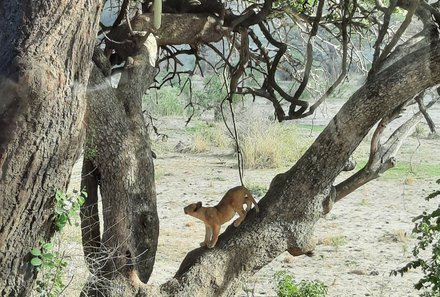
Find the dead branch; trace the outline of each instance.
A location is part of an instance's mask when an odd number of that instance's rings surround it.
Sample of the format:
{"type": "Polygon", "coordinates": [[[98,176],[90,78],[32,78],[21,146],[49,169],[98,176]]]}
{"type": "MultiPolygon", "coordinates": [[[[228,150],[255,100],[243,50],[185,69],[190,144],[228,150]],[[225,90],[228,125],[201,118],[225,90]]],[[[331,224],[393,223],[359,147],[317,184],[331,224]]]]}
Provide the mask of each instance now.
{"type": "Polygon", "coordinates": [[[424,92],[414,98],[416,101],[419,107],[420,112],[422,113],[427,123],[432,134],[436,134],[436,131],[435,124],[430,116],[427,111],[424,102],[423,103],[424,92]]]}
{"type": "MultiPolygon", "coordinates": [[[[410,132],[420,121],[423,117],[423,113],[420,111],[412,116],[412,117],[399,127],[394,132],[382,146],[380,143],[380,138],[386,126],[396,118],[397,118],[401,110],[405,106],[401,106],[386,117],[384,117],[378,125],[372,137],[370,149],[370,156],[368,162],[363,168],[347,179],[336,186],[335,185],[336,191],[335,202],[340,200],[352,192],[368,182],[378,177],[387,170],[395,166],[396,162],[395,155],[402,145],[404,140],[408,137],[410,132]]],[[[426,107],[428,109],[436,103],[440,98],[434,98],[426,107]]]]}

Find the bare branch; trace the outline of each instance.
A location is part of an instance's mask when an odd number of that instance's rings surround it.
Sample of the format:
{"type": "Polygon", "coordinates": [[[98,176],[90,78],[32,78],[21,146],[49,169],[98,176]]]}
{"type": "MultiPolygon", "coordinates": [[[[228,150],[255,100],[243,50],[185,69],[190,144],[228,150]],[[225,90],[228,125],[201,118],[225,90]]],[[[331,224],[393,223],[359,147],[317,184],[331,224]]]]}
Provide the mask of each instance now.
{"type": "Polygon", "coordinates": [[[436,131],[435,124],[432,119],[428,113],[426,109],[426,107],[423,101],[424,96],[424,92],[414,98],[416,101],[419,107],[419,109],[422,113],[429,127],[432,134],[436,134],[436,131]]]}
{"type": "MultiPolygon", "coordinates": [[[[411,6],[408,10],[405,19],[401,25],[398,29],[394,34],[391,40],[385,47],[380,55],[379,54],[380,47],[380,43],[376,43],[376,47],[372,67],[370,71],[369,77],[381,67],[383,62],[388,56],[393,48],[394,48],[401,37],[411,22],[412,17],[416,10],[419,5],[419,0],[411,1],[411,6]]],[[[389,17],[397,4],[397,1],[391,1],[389,11],[386,15],[389,17]]],[[[385,34],[385,28],[382,29],[381,34],[385,34]]]]}
{"type": "Polygon", "coordinates": [[[118,27],[127,15],[128,18],[128,14],[129,4],[130,0],[123,0],[122,5],[121,3],[120,11],[115,21],[112,26],[114,28],[118,27]]]}
{"type": "MultiPolygon", "coordinates": [[[[404,141],[408,136],[413,127],[423,118],[423,113],[419,112],[415,114],[408,120],[398,128],[394,132],[383,145],[380,145],[380,137],[386,126],[393,120],[398,117],[399,111],[403,106],[393,111],[389,116],[382,119],[375,131],[371,141],[370,157],[368,162],[363,168],[347,179],[336,186],[336,190],[335,203],[363,185],[378,177],[387,170],[395,166],[396,162],[395,155],[400,148],[404,141]]],[[[440,98],[434,98],[426,107],[428,108],[434,105],[440,98]]]]}
{"type": "MultiPolygon", "coordinates": [[[[318,5],[315,19],[312,25],[312,28],[309,34],[309,38],[307,43],[306,54],[306,61],[303,79],[300,85],[294,95],[293,100],[295,101],[299,99],[305,89],[308,82],[313,60],[313,42],[318,30],[320,20],[321,20],[322,13],[325,1],[323,0],[318,1],[318,5]]],[[[300,114],[305,110],[301,111],[302,110],[295,111],[296,106],[292,104],[289,109],[289,116],[292,116],[296,114],[300,114]]]]}

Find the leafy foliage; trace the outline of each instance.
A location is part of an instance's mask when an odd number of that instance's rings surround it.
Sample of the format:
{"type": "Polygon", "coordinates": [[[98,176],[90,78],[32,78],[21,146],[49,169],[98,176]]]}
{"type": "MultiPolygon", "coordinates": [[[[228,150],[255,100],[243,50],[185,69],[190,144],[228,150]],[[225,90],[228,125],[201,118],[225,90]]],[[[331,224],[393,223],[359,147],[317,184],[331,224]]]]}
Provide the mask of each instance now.
{"type": "Polygon", "coordinates": [[[84,203],[87,196],[87,193],[84,191],[80,192],[78,195],[74,196],[67,195],[65,192],[57,191],[55,197],[55,217],[54,222],[56,227],[58,231],[61,231],[67,223],[71,224],[70,218],[78,212],[80,208],[84,203]]]}
{"type": "MultiPolygon", "coordinates": [[[[66,286],[64,284],[62,279],[63,269],[67,266],[67,262],[61,254],[54,250],[54,245],[50,242],[40,241],[40,245],[38,247],[34,247],[30,252],[32,256],[30,263],[39,273],[39,279],[37,279],[35,289],[39,296],[50,297],[60,296],[66,286]]],[[[71,224],[71,217],[76,214],[84,203],[87,196],[87,192],[83,191],[74,195],[69,195],[66,193],[58,190],[55,195],[55,214],[54,223],[57,231],[61,231],[67,223],[71,224]]]]}
{"type": "MultiPolygon", "coordinates": [[[[410,262],[400,269],[396,271],[392,271],[391,274],[396,275],[400,273],[402,275],[412,269],[420,268],[424,275],[415,285],[416,290],[425,290],[420,296],[429,297],[440,296],[440,245],[439,241],[440,237],[440,204],[435,210],[429,213],[425,211],[419,216],[414,219],[416,223],[412,233],[417,235],[417,243],[413,250],[413,254],[416,259],[410,262]],[[427,250],[431,250],[431,255],[421,252],[427,250]]],[[[426,197],[426,200],[430,200],[440,195],[440,190],[437,190],[426,197]]],[[[436,181],[440,185],[440,179],[436,181]]]]}
{"type": "Polygon", "coordinates": [[[30,263],[40,273],[39,278],[36,282],[35,290],[39,296],[50,297],[60,296],[65,287],[62,278],[62,271],[67,266],[67,262],[62,255],[53,250],[54,246],[53,243],[41,241],[39,247],[34,247],[31,251],[32,258],[30,263]]]}
{"type": "Polygon", "coordinates": [[[323,283],[317,280],[311,281],[306,281],[304,280],[298,283],[297,283],[292,275],[285,271],[278,271],[274,276],[277,285],[276,289],[278,297],[325,297],[327,294],[327,286],[323,283]]]}

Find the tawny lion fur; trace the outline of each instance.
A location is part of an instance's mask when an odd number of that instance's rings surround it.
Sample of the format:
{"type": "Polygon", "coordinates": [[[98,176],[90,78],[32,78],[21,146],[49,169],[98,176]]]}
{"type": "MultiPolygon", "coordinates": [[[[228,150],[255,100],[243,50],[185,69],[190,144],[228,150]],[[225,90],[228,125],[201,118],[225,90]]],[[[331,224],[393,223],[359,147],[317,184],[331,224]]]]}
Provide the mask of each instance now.
{"type": "Polygon", "coordinates": [[[248,189],[243,186],[237,186],[227,191],[227,192],[218,204],[213,207],[203,207],[201,202],[193,203],[185,207],[183,211],[187,214],[202,220],[205,224],[206,233],[204,242],[200,243],[201,246],[206,246],[209,248],[213,248],[217,242],[221,225],[230,220],[234,217],[235,213],[238,213],[239,217],[234,222],[234,226],[238,227],[245,218],[247,213],[251,208],[254,203],[257,214],[259,211],[258,205],[248,189]],[[245,203],[247,205],[246,210],[242,208],[245,203]]]}

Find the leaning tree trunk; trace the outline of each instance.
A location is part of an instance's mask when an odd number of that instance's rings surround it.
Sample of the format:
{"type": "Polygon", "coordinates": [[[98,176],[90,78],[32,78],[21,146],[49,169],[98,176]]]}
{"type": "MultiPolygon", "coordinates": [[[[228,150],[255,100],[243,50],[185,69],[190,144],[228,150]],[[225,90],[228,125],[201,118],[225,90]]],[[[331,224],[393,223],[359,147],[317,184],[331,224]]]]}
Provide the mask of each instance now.
{"type": "Polygon", "coordinates": [[[83,134],[82,123],[85,110],[85,92],[89,75],[90,65],[100,12],[101,1],[93,0],[64,1],[54,0],[39,0],[15,1],[5,0],[0,2],[0,107],[0,288],[0,296],[24,296],[29,294],[36,273],[30,263],[30,250],[39,244],[39,240],[48,240],[54,232],[53,223],[53,199],[56,191],[66,189],[72,166],[77,157],[82,145],[83,134]]]}
{"type": "Polygon", "coordinates": [[[288,171],[275,177],[266,195],[259,203],[260,213],[251,212],[244,222],[237,229],[230,225],[221,236],[214,249],[199,248],[188,253],[175,277],[158,288],[141,286],[138,296],[233,296],[240,283],[286,250],[295,256],[306,253],[314,248],[312,237],[315,223],[331,208],[337,194],[333,182],[349,157],[375,123],[390,113],[401,104],[411,99],[423,90],[440,83],[440,43],[435,40],[432,44],[406,56],[375,76],[356,92],[342,108],[299,161],[288,171]]]}
{"type": "Polygon", "coordinates": [[[117,88],[111,88],[110,77],[103,75],[109,73],[106,58],[100,50],[96,48],[94,58],[95,63],[89,83],[86,144],[84,153],[83,178],[82,185],[90,195],[81,211],[84,253],[89,269],[93,276],[82,291],[84,296],[121,296],[120,289],[135,271],[142,281],[147,282],[152,272],[157,246],[159,231],[159,224],[156,205],[153,159],[147,131],[142,111],[142,98],[154,78],[156,71],[149,57],[155,57],[157,49],[154,36],[135,41],[141,45],[136,54],[128,59],[117,88]],[[101,233],[99,229],[99,217],[97,213],[97,194],[98,186],[102,199],[102,213],[104,228],[101,233]]]}

